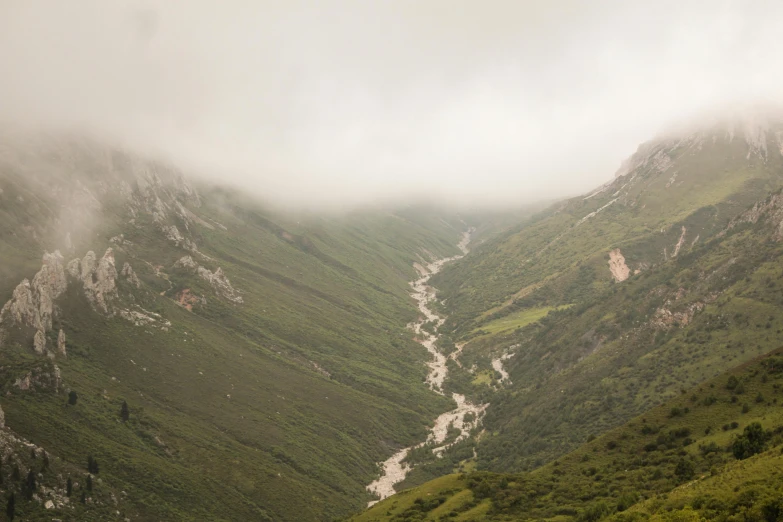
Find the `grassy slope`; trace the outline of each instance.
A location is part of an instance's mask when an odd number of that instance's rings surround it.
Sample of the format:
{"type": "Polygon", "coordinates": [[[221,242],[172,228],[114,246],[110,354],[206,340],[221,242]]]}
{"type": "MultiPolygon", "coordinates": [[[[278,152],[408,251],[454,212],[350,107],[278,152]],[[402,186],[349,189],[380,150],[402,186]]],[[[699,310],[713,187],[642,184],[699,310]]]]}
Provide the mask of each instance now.
{"type": "Polygon", "coordinates": [[[449,324],[463,334],[514,309],[506,309],[516,298],[523,297],[545,284],[549,287],[548,301],[552,304],[564,304],[582,299],[594,291],[604,289],[611,280],[606,260],[609,250],[620,247],[630,268],[664,262],[664,247],[671,253],[684,225],[688,230],[683,254],[697,237],[703,242],[720,230],[730,218],[780,185],[783,157],[774,149],[765,162],[756,156],[746,159],[747,147],[741,140],[729,141],[722,138],[699,147],[677,143],[666,144],[673,164],[662,173],[651,165],[642,166],[633,173],[617,179],[602,193],[588,199],[578,197],[553,207],[527,222],[488,241],[460,263],[447,267],[432,280],[449,304],[451,314],[449,324]],[[603,207],[599,213],[578,225],[578,221],[603,207]],[[666,187],[675,171],[677,175],[674,183],[666,187]]]}
{"type": "MultiPolygon", "coordinates": [[[[782,484],[777,467],[780,463],[783,425],[783,358],[778,354],[765,356],[682,393],[676,398],[585,444],[578,449],[533,472],[518,474],[498,474],[482,472],[446,476],[389,498],[350,520],[357,522],[394,520],[597,520],[614,517],[618,520],[646,520],[650,515],[660,520],[690,520],[673,518],[694,509],[708,520],[732,520],[737,513],[757,513],[774,498],[782,484]],[[744,428],[757,421],[769,432],[764,454],[737,461],[728,448],[744,428]],[[727,389],[730,375],[736,377],[742,388],[727,389]]],[[[739,518],[735,520],[764,520],[760,518],[739,518]]]]}
{"type": "MultiPolygon", "coordinates": [[[[454,254],[463,223],[419,208],[356,215],[349,218],[305,218],[272,213],[234,194],[206,188],[198,216],[220,222],[227,230],[191,225],[190,235],[212,260],[196,259],[211,270],[220,265],[246,302],[237,306],[219,297],[202,280],[171,265],[186,252],[165,241],[144,215],[129,227],[122,203],[108,197],[90,237],[76,242],[77,255],[89,248],[102,253],[111,237],[121,232],[132,244],[114,248],[119,268],[127,259],[146,285],[140,292],[124,286],[120,292],[172,322],[171,330],[134,326],[119,318],[104,318],[91,311],[78,288],[72,286],[59,303],[63,313],[56,325],[67,334],[69,358],[57,358],[66,386],[80,393],[77,406],[65,408],[63,396],[43,391],[22,393],[13,386],[13,379],[40,362],[28,355],[28,345],[3,347],[6,365],[3,406],[9,426],[70,462],[81,463],[90,452],[102,463],[101,474],[126,493],[140,519],[325,520],[357,509],[370,499],[363,487],[377,475],[376,462],[386,459],[398,444],[408,444],[423,437],[427,423],[451,403],[423,387],[425,351],[411,340],[403,325],[416,317],[406,283],[415,276],[411,265],[426,250],[437,256],[454,254]],[[169,300],[185,287],[208,300],[190,312],[169,300]],[[131,421],[125,425],[116,418],[123,399],[131,406],[131,421]],[[171,284],[154,274],[150,265],[161,265],[171,284]]],[[[2,235],[4,259],[14,260],[15,268],[2,273],[3,302],[23,276],[30,278],[40,266],[41,252],[63,246],[43,233],[52,229],[57,210],[54,200],[39,195],[38,187],[4,172],[0,202],[9,218],[2,235]],[[16,189],[27,203],[35,195],[48,213],[17,213],[16,189]],[[28,224],[41,233],[20,238],[19,229],[28,224]]]]}

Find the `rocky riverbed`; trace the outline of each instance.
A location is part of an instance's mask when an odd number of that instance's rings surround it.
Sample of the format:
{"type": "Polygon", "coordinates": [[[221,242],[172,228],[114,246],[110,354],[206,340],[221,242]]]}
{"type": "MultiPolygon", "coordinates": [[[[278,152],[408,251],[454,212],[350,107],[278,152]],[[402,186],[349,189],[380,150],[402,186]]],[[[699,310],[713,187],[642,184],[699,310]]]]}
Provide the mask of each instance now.
{"type": "MultiPolygon", "coordinates": [[[[462,394],[453,393],[452,397],[458,407],[437,416],[426,440],[413,446],[401,449],[381,464],[383,472],[379,478],[367,486],[368,490],[381,498],[371,501],[368,506],[395,494],[394,485],[404,480],[413,467],[404,461],[411,450],[429,443],[433,446],[433,452],[440,456],[450,446],[466,438],[478,424],[488,404],[478,405],[471,403],[462,394]],[[448,444],[444,444],[450,424],[461,431],[459,436],[448,444]]],[[[422,276],[411,284],[413,289],[412,296],[416,301],[422,315],[417,322],[409,325],[416,335],[417,341],[423,345],[432,356],[432,360],[427,363],[429,370],[426,383],[435,393],[443,394],[443,386],[448,374],[447,362],[449,358],[456,359],[445,355],[438,350],[437,343],[439,338],[438,329],[447,319],[439,316],[428,307],[435,298],[436,290],[428,285],[429,279],[446,264],[461,258],[467,253],[472,231],[465,232],[458,246],[463,254],[437,260],[424,267],[416,266],[422,276]],[[434,333],[427,332],[422,326],[431,321],[435,326],[434,333]]]]}

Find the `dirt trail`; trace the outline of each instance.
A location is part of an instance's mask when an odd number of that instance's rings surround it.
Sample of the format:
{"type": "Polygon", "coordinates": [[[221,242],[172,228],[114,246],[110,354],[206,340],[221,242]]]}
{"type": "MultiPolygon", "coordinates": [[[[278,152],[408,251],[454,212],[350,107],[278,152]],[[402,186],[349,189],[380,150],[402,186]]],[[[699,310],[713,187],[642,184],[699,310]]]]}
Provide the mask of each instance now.
{"type": "MultiPolygon", "coordinates": [[[[429,443],[433,445],[433,452],[439,456],[449,447],[467,437],[472,429],[478,424],[488,404],[476,405],[470,402],[462,395],[453,392],[452,397],[457,404],[456,408],[437,417],[425,441],[413,446],[402,449],[381,464],[383,471],[379,478],[366,487],[369,491],[379,496],[379,500],[369,502],[368,507],[394,494],[394,485],[402,481],[413,468],[409,464],[402,462],[411,450],[429,443]],[[460,430],[460,435],[448,444],[444,444],[450,424],[460,430]],[[465,422],[465,416],[470,412],[473,416],[473,420],[465,422]]],[[[427,284],[431,276],[439,271],[445,264],[461,258],[468,253],[468,246],[472,229],[463,234],[463,238],[458,245],[463,254],[435,261],[424,267],[416,267],[422,277],[411,283],[413,290],[412,297],[417,301],[419,309],[423,317],[409,326],[414,330],[418,342],[424,346],[433,357],[432,361],[428,362],[429,372],[425,383],[436,393],[443,394],[443,385],[448,373],[447,362],[449,358],[438,350],[436,344],[439,337],[437,330],[445,321],[427,306],[435,297],[435,290],[427,284]],[[427,332],[421,327],[428,322],[435,323],[434,333],[427,332]]]]}

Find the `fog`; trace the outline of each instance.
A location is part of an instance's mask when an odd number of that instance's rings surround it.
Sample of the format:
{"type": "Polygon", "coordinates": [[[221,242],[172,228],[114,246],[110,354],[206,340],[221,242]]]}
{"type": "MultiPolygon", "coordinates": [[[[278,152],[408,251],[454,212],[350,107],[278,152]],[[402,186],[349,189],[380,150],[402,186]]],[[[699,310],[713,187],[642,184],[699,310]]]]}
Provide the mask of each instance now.
{"type": "Polygon", "coordinates": [[[716,106],[758,100],[778,101],[783,90],[783,57],[779,43],[783,28],[783,2],[705,1],[582,1],[336,0],[318,2],[226,1],[4,0],[0,2],[0,119],[5,124],[51,129],[74,129],[167,159],[218,182],[231,183],[281,203],[313,207],[357,204],[427,195],[449,202],[506,205],[583,192],[611,178],[623,158],[666,126],[716,106]]]}

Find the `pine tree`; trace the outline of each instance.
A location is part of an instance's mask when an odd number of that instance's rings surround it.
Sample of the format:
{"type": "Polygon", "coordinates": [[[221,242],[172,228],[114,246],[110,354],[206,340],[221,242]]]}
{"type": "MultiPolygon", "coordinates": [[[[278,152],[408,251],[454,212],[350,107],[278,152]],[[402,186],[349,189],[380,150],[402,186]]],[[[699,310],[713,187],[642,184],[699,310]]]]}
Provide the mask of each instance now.
{"type": "Polygon", "coordinates": [[[70,391],[69,393],[68,400],[68,404],[72,405],[76,405],[78,398],[78,394],[74,391],[70,391]]]}
{"type": "Polygon", "coordinates": [[[80,501],[82,504],[86,504],[86,493],[83,491],[82,491],[80,499],[80,501]]]}
{"type": "Polygon", "coordinates": [[[32,500],[34,494],[36,490],[36,479],[34,471],[31,469],[28,473],[24,490],[25,492],[25,496],[28,500],[32,500]]]}
{"type": "Polygon", "coordinates": [[[15,496],[13,491],[8,499],[6,510],[6,514],[9,521],[13,521],[15,514],[15,496]]]}
{"type": "Polygon", "coordinates": [[[67,480],[66,491],[67,496],[70,497],[72,494],[73,487],[73,483],[71,477],[69,476],[67,480]]]}
{"type": "Polygon", "coordinates": [[[129,409],[126,401],[123,401],[121,409],[120,416],[124,422],[129,420],[129,409]]]}
{"type": "Polygon", "coordinates": [[[89,457],[88,455],[88,462],[87,467],[88,471],[92,474],[97,474],[99,471],[99,467],[96,459],[94,459],[91,454],[89,457]]]}
{"type": "Polygon", "coordinates": [[[93,487],[92,483],[92,479],[91,475],[87,475],[86,480],[86,489],[91,492],[93,487]]]}
{"type": "Polygon", "coordinates": [[[18,465],[19,464],[15,463],[12,472],[12,481],[16,481],[20,480],[21,476],[20,470],[18,465]]]}
{"type": "Polygon", "coordinates": [[[33,459],[33,460],[37,458],[37,455],[34,447],[33,449],[32,447],[31,452],[31,459],[33,459]]]}
{"type": "Polygon", "coordinates": [[[43,455],[42,472],[48,470],[49,468],[50,463],[47,452],[44,451],[43,455]]]}

